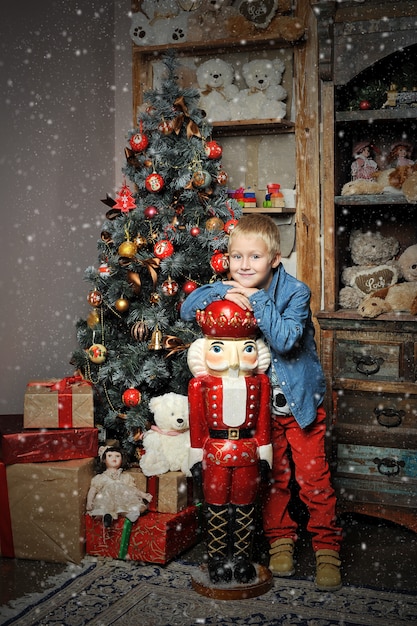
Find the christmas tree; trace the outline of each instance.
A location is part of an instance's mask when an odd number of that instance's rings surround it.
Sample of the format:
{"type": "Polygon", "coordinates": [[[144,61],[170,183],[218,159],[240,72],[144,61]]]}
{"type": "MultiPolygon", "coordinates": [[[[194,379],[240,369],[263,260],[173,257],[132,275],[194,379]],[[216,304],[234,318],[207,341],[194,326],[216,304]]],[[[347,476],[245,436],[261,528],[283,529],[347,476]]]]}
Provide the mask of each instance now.
{"type": "Polygon", "coordinates": [[[186,356],[188,346],[201,334],[196,324],[182,322],[179,313],[182,300],[198,286],[224,276],[228,265],[226,255],[228,234],[241,215],[241,206],[227,195],[227,174],[221,167],[222,148],[212,137],[212,129],[198,105],[200,94],[196,88],[180,88],[176,74],[178,62],[173,52],[164,56],[165,76],[159,89],[149,90],[143,95],[147,111],[139,114],[138,127],[128,132],[128,145],[125,149],[126,164],[123,170],[125,181],[115,199],[108,196],[103,201],[108,207],[98,245],[98,267],[88,267],[84,275],[91,288],[87,296],[91,309],[87,317],[77,322],[78,349],[73,353],[71,362],[86,379],[92,382],[95,392],[95,422],[135,457],[142,433],[153,421],[148,405],[150,398],[170,392],[186,394],[190,376],[186,356]]]}

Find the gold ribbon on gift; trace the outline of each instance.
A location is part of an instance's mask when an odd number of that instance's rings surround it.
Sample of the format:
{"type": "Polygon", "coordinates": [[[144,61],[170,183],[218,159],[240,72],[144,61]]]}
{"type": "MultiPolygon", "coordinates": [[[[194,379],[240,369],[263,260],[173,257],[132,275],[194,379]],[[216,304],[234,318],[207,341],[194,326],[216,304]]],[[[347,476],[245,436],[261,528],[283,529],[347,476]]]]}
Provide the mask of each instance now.
{"type": "Polygon", "coordinates": [[[181,96],[174,101],[174,106],[178,107],[182,111],[173,121],[174,132],[178,135],[182,127],[184,121],[186,121],[186,131],[187,137],[189,140],[192,136],[201,137],[201,134],[198,125],[190,118],[189,114],[188,109],[185,103],[184,96],[181,96]]]}
{"type": "MultiPolygon", "coordinates": [[[[158,275],[157,271],[159,267],[160,263],[160,259],[155,257],[151,257],[144,260],[139,261],[139,264],[146,268],[150,274],[153,285],[153,288],[155,291],[157,282],[158,275]]],[[[127,271],[127,279],[132,285],[133,289],[135,293],[139,294],[141,290],[141,279],[139,273],[132,270],[127,271]]]]}
{"type": "Polygon", "coordinates": [[[183,351],[188,349],[191,344],[189,343],[184,343],[179,337],[171,335],[165,335],[163,338],[163,349],[170,351],[165,355],[165,358],[168,358],[183,351]]]}

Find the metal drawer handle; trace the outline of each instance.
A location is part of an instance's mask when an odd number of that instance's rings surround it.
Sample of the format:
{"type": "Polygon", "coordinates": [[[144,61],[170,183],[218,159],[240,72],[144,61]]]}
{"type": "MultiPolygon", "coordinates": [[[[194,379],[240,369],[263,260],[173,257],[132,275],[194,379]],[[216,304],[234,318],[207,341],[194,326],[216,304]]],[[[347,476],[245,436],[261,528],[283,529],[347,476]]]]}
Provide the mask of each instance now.
{"type": "Polygon", "coordinates": [[[401,468],[405,466],[405,462],[401,460],[402,461],[397,461],[391,458],[386,458],[382,459],[376,458],[372,461],[376,464],[379,473],[385,476],[395,476],[399,474],[401,470],[401,468]]]}
{"type": "Polygon", "coordinates": [[[374,411],[377,421],[381,426],[389,428],[393,427],[397,427],[401,425],[403,417],[405,416],[405,411],[401,410],[386,408],[380,409],[376,407],[374,411]]]}
{"type": "Polygon", "coordinates": [[[362,356],[360,357],[353,357],[353,360],[356,364],[356,370],[360,373],[368,376],[375,374],[380,370],[380,366],[383,364],[384,360],[382,357],[375,358],[371,356],[362,356]]]}

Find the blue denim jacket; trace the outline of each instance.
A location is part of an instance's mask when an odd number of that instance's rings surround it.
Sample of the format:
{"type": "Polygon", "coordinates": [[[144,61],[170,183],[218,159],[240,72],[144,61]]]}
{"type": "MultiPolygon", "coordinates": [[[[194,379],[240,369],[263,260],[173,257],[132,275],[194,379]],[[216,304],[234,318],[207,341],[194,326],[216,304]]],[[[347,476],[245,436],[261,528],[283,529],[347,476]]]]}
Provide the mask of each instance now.
{"type": "MultiPolygon", "coordinates": [[[[311,317],[310,304],[310,290],[306,285],[286,272],[281,263],[275,272],[268,290],[260,290],[249,298],[260,329],[266,342],[269,346],[277,379],[294,416],[300,427],[305,428],[315,420],[318,406],[322,404],[325,392],[325,381],[323,371],[318,356],[314,336],[315,332],[311,317]]],[[[194,319],[197,310],[206,308],[213,301],[223,299],[225,294],[230,287],[220,281],[200,287],[189,294],[181,308],[181,316],[185,321],[194,319]]]]}

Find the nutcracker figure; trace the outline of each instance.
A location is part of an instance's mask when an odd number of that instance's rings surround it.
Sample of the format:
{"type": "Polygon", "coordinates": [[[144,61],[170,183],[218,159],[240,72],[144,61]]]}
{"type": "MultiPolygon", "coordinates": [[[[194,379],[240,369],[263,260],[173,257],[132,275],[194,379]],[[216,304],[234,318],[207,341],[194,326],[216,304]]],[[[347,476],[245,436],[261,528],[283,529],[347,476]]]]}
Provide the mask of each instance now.
{"type": "Polygon", "coordinates": [[[195,483],[201,485],[206,525],[207,568],[210,581],[215,584],[228,582],[251,583],[256,577],[256,569],[252,561],[252,549],[255,502],[261,480],[267,480],[272,461],[272,448],[270,436],[270,381],[265,373],[270,363],[270,352],[262,339],[257,338],[258,328],[252,312],[242,309],[230,301],[223,300],[211,303],[206,309],[197,312],[196,318],[205,336],[191,343],[188,354],[188,365],[194,377],[189,384],[190,431],[191,444],[189,464],[195,483]]]}

